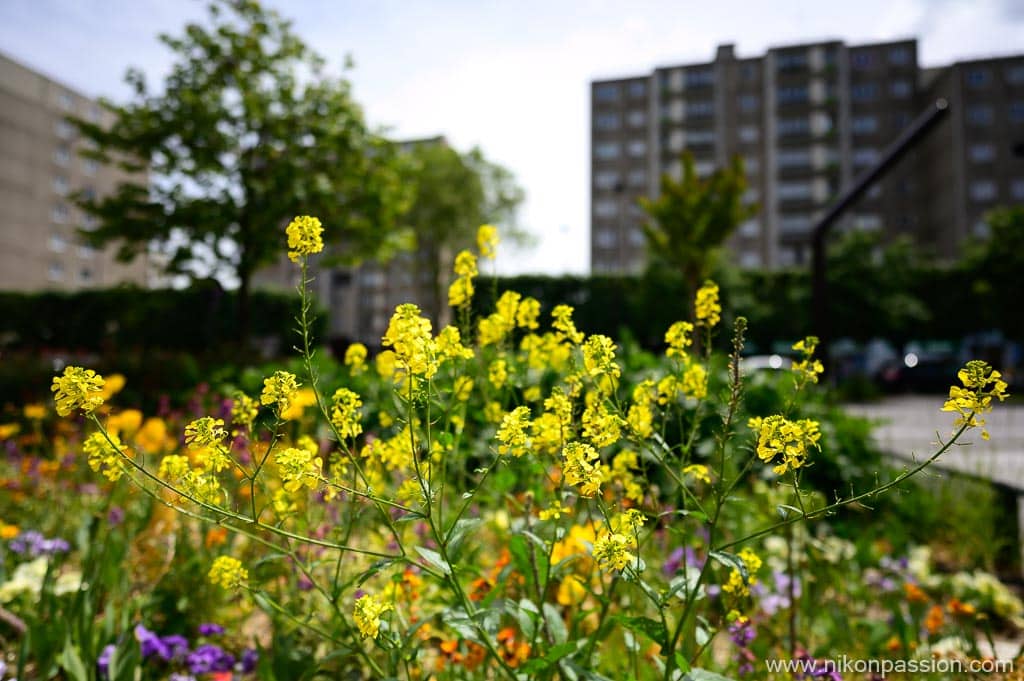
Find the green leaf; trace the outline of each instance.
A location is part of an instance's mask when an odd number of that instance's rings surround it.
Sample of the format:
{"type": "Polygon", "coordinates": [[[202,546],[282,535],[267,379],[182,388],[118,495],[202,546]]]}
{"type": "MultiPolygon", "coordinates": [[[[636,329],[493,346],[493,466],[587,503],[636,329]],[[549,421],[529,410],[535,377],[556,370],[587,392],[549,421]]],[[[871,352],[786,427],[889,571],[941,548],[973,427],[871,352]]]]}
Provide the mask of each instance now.
{"type": "Polygon", "coordinates": [[[89,681],[89,676],[85,665],[80,655],[78,648],[72,644],[70,638],[66,642],[63,650],[59,658],[59,664],[67,673],[69,678],[73,681],[89,681]]]}
{"type": "Polygon", "coordinates": [[[735,569],[739,571],[744,583],[749,583],[749,572],[743,560],[734,554],[721,551],[712,551],[708,555],[718,562],[722,564],[735,569]]]}
{"type": "Polygon", "coordinates": [[[693,668],[688,671],[683,678],[683,681],[734,681],[734,680],[713,672],[698,668],[693,668]]]}
{"type": "Polygon", "coordinates": [[[415,546],[414,548],[427,563],[441,571],[446,576],[450,576],[452,572],[451,567],[437,551],[421,546],[415,546]]]}
{"type": "Polygon", "coordinates": [[[553,604],[545,602],[542,606],[544,616],[549,630],[556,644],[562,644],[566,642],[568,638],[568,633],[561,615],[557,609],[553,604]]]}
{"type": "Polygon", "coordinates": [[[478,518],[465,518],[457,521],[453,527],[449,530],[446,542],[447,553],[454,561],[458,560],[464,539],[473,530],[481,524],[482,520],[478,518]]]}
{"type": "Polygon", "coordinates": [[[667,631],[665,625],[661,622],[645,617],[640,616],[630,617],[619,616],[614,618],[623,626],[633,631],[644,635],[662,647],[666,646],[667,638],[667,631]]]}

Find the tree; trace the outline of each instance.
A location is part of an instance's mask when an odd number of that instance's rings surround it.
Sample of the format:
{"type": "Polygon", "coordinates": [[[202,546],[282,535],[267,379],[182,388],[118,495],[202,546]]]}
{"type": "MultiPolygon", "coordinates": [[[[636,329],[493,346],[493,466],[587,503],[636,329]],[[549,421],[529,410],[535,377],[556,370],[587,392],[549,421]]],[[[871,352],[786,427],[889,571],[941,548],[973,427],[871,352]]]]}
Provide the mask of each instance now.
{"type": "Polygon", "coordinates": [[[507,228],[502,235],[520,241],[523,235],[515,229],[514,215],[524,196],[523,190],[516,184],[513,174],[503,167],[487,160],[478,148],[462,154],[440,140],[430,140],[411,145],[408,181],[415,187],[416,197],[404,219],[415,235],[419,256],[416,260],[417,266],[425,268],[433,287],[423,302],[424,313],[438,321],[447,304],[445,296],[447,274],[455,251],[471,246],[478,225],[497,222],[507,228]]]}
{"type": "Polygon", "coordinates": [[[639,203],[650,219],[643,226],[651,258],[676,270],[683,278],[691,297],[701,283],[713,270],[719,250],[738,225],[754,213],[754,207],[744,206],[742,199],[747,185],[741,160],[737,157],[726,167],[718,169],[705,178],[698,177],[692,155],[686,151],[681,157],[682,175],[678,180],[666,173],[661,177],[660,194],[656,199],[640,198],[639,203]]]}
{"type": "Polygon", "coordinates": [[[105,100],[102,105],[113,114],[113,125],[103,126],[83,120],[74,121],[84,138],[92,143],[91,157],[135,174],[111,196],[95,198],[79,195],[80,206],[99,220],[98,228],[83,235],[95,245],[119,244],[119,258],[130,259],[157,243],[167,256],[166,271],[171,274],[203,275],[202,266],[237,278],[240,338],[244,343],[249,327],[250,280],[255,270],[281,256],[286,223],[297,214],[317,215],[324,224],[326,241],[344,242],[343,252],[355,257],[373,253],[387,244],[410,197],[402,180],[396,147],[369,130],[344,78],[326,75],[323,61],[292,32],[290,23],[252,0],[217,0],[209,6],[208,25],[188,24],[180,37],[159,36],[176,55],[176,61],[159,92],[151,91],[141,71],[129,70],[125,78],[134,90],[134,101],[123,106],[105,100]]]}

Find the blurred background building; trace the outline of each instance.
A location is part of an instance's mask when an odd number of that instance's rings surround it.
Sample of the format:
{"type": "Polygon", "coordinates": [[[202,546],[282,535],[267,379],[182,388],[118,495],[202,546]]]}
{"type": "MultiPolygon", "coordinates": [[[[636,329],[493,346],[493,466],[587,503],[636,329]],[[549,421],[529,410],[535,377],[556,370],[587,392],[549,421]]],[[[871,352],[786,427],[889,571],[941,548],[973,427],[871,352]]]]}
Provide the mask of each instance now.
{"type": "Polygon", "coordinates": [[[96,250],[82,243],[77,231],[90,228],[92,221],[75,207],[70,197],[74,192],[102,195],[113,191],[126,175],[119,169],[81,158],[75,127],[65,119],[74,115],[97,123],[108,120],[98,103],[52,79],[0,54],[0,207],[0,290],[38,291],[106,287],[125,282],[147,284],[147,261],[143,256],[128,264],[116,262],[113,249],[96,250]]]}
{"type": "Polygon", "coordinates": [[[882,178],[844,220],[844,228],[882,231],[887,238],[905,234],[938,258],[955,258],[965,237],[983,228],[982,214],[999,204],[1024,201],[1024,55],[959,63],[936,69],[919,68],[916,39],[852,46],[836,41],[777,47],[758,57],[738,58],[732,45],[721,45],[713,62],[659,68],[643,76],[594,81],[591,85],[591,268],[594,273],[631,273],[641,271],[647,263],[639,196],[657,196],[661,173],[681,173],[680,153],[691,152],[698,175],[708,174],[737,154],[743,159],[750,186],[744,201],[759,207],[756,215],[738,228],[730,243],[736,260],[741,266],[774,268],[806,264],[810,256],[810,232],[816,217],[857,175],[872,166],[883,151],[917,115],[940,96],[950,101],[952,115],[882,178]]]}

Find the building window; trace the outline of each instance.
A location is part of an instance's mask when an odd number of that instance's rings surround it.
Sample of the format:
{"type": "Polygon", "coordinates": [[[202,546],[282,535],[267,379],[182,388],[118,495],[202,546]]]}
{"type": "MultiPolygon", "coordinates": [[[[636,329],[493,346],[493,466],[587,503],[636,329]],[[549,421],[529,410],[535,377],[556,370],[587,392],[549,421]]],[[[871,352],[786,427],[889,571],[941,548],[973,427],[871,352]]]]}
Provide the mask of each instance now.
{"type": "Polygon", "coordinates": [[[805,86],[788,86],[779,88],[777,94],[777,99],[780,104],[785,104],[806,103],[809,98],[808,88],[805,86]]]}
{"type": "Polygon", "coordinates": [[[987,126],[992,125],[994,117],[992,107],[988,105],[976,105],[968,107],[967,118],[972,125],[983,126],[987,126]]]}
{"type": "Polygon", "coordinates": [[[860,231],[876,231],[881,229],[882,225],[882,218],[876,214],[855,214],[852,219],[852,223],[854,228],[860,231]]]}
{"type": "Polygon", "coordinates": [[[902,79],[893,81],[889,85],[889,92],[891,97],[900,99],[904,99],[913,95],[913,88],[911,82],[902,79]]]}
{"type": "Polygon", "coordinates": [[[1020,123],[1024,122],[1024,101],[1016,101],[1009,104],[1009,120],[1013,123],[1020,123]]]}
{"type": "Polygon", "coordinates": [[[638,248],[646,245],[646,238],[645,234],[641,228],[634,228],[629,231],[628,237],[630,245],[638,248]]]}
{"type": "Polygon", "coordinates": [[[906,112],[898,112],[893,115],[893,124],[897,131],[901,131],[910,125],[913,116],[906,112]]]}
{"type": "Polygon", "coordinates": [[[686,115],[692,117],[708,117],[714,115],[714,102],[707,100],[699,101],[688,102],[686,106],[686,115]]]}
{"type": "Polygon", "coordinates": [[[92,159],[84,159],[82,163],[82,168],[84,175],[91,176],[95,175],[98,169],[98,162],[92,159]]]}
{"type": "Polygon", "coordinates": [[[688,146],[694,146],[715,144],[715,134],[713,130],[687,130],[685,134],[685,141],[688,146]]]}
{"type": "Polygon", "coordinates": [[[743,167],[748,176],[757,174],[760,170],[760,160],[758,157],[750,156],[744,156],[742,159],[743,163],[743,167]]]}
{"type": "Polygon", "coordinates": [[[65,195],[68,191],[69,187],[67,178],[61,175],[59,175],[54,178],[54,182],[53,184],[55,192],[60,195],[65,195]]]}
{"type": "Polygon", "coordinates": [[[617,130],[620,126],[620,118],[618,114],[610,113],[600,113],[595,116],[594,123],[595,130],[604,130],[602,131],[617,130]]]}
{"type": "Polygon", "coordinates": [[[97,251],[92,247],[87,244],[80,244],[77,249],[78,255],[81,259],[91,260],[95,255],[97,251]]]}
{"type": "Polygon", "coordinates": [[[808,118],[779,118],[777,124],[778,134],[783,137],[805,135],[809,134],[810,130],[810,124],[808,118]]]}
{"type": "Polygon", "coordinates": [[[986,68],[976,68],[968,70],[966,74],[966,81],[969,86],[975,88],[979,88],[987,86],[991,81],[991,71],[986,68]]]}
{"type": "Polygon", "coordinates": [[[852,155],[853,165],[856,167],[862,167],[874,165],[877,161],[879,156],[878,150],[873,148],[861,148],[854,151],[852,155]]]}
{"type": "Polygon", "coordinates": [[[700,68],[696,69],[688,69],[685,73],[685,84],[687,88],[696,87],[710,86],[714,84],[714,71],[709,68],[700,68]]]}
{"type": "Polygon", "coordinates": [[[744,251],[740,257],[740,266],[749,269],[761,267],[761,257],[756,251],[744,251]]]}
{"type": "Polygon", "coordinates": [[[59,262],[50,262],[48,269],[48,276],[50,281],[58,282],[63,280],[64,276],[64,266],[59,262]]]}
{"type": "Polygon", "coordinates": [[[639,127],[643,127],[646,123],[646,112],[642,110],[632,110],[627,115],[627,122],[629,126],[634,128],[639,127]]]}
{"type": "Polygon", "coordinates": [[[91,268],[87,267],[82,267],[79,271],[79,281],[83,283],[90,283],[93,279],[93,272],[91,268]]]}
{"type": "Polygon", "coordinates": [[[1011,181],[1010,186],[1010,195],[1015,200],[1024,201],[1024,179],[1020,178],[1011,181]]]}
{"type": "Polygon", "coordinates": [[[806,167],[810,165],[811,161],[811,155],[809,149],[783,149],[778,152],[777,159],[778,168],[789,168],[806,167]]]}
{"type": "Polygon", "coordinates": [[[740,77],[745,82],[751,82],[757,80],[760,66],[759,62],[745,62],[740,67],[740,77]]]}
{"type": "Polygon", "coordinates": [[[806,51],[797,52],[779,53],[776,59],[776,63],[778,71],[786,71],[797,70],[807,68],[808,64],[808,57],[806,51]]]}
{"type": "Polygon", "coordinates": [[[618,158],[620,151],[619,143],[609,142],[603,143],[597,144],[594,149],[594,154],[597,159],[608,160],[618,158]]]}
{"type": "Polygon", "coordinates": [[[618,216],[618,203],[616,200],[606,199],[595,201],[594,208],[595,216],[603,218],[610,218],[618,216]]]}
{"type": "Polygon", "coordinates": [[[596,173],[594,176],[594,184],[596,188],[604,190],[616,189],[620,182],[619,174],[614,171],[602,171],[596,173]]]}
{"type": "Polygon", "coordinates": [[[74,126],[66,120],[61,119],[56,122],[55,128],[56,134],[62,139],[70,139],[74,133],[74,126]]]}
{"type": "Polygon", "coordinates": [[[994,145],[989,143],[976,143],[969,146],[969,157],[972,162],[980,163],[994,161],[996,154],[996,149],[994,145]]]}
{"type": "Polygon", "coordinates": [[[630,157],[642,157],[646,155],[647,147],[646,142],[642,140],[633,140],[628,143],[627,150],[630,157]]]}
{"type": "Polygon", "coordinates": [[[97,218],[93,215],[85,213],[82,219],[82,228],[88,231],[95,230],[98,226],[99,223],[97,218]]]}
{"type": "Polygon", "coordinates": [[[54,232],[50,234],[49,245],[49,249],[54,252],[58,253],[65,252],[67,245],[67,240],[60,232],[54,232]]]}
{"type": "Polygon", "coordinates": [[[805,233],[809,231],[811,227],[811,219],[809,215],[801,214],[783,216],[780,221],[780,232],[787,234],[794,234],[805,233]]]}
{"type": "Polygon", "coordinates": [[[747,94],[740,96],[738,102],[740,111],[747,113],[756,112],[759,108],[759,96],[747,94]]]}
{"type": "Polygon", "coordinates": [[[997,187],[995,182],[991,180],[979,180],[971,183],[969,189],[969,193],[972,200],[981,202],[984,201],[990,201],[996,198],[997,192],[997,187]]]}
{"type": "Polygon", "coordinates": [[[59,224],[64,224],[68,221],[69,215],[69,208],[64,204],[57,204],[53,206],[51,218],[54,223],[59,224]]]}
{"type": "Polygon", "coordinates": [[[797,200],[810,199],[812,196],[812,187],[810,183],[804,182],[784,182],[778,184],[778,195],[781,200],[797,200]]]}
{"type": "Polygon", "coordinates": [[[74,106],[74,97],[70,93],[66,92],[61,92],[58,98],[58,102],[60,107],[65,111],[69,111],[73,110],[74,106]]]}
{"type": "Polygon", "coordinates": [[[633,82],[628,85],[628,95],[632,98],[640,98],[645,97],[647,92],[646,87],[646,82],[642,81],[636,81],[638,82],[633,82]]]}
{"type": "Polygon", "coordinates": [[[54,161],[61,166],[67,166],[70,160],[70,148],[66,145],[59,145],[54,153],[54,161]]]}
{"type": "Polygon", "coordinates": [[[1024,64],[1013,64],[1015,65],[1008,66],[1005,71],[1005,79],[1009,84],[1020,85],[1024,84],[1024,64]]]}
{"type": "Polygon", "coordinates": [[[647,171],[638,169],[636,170],[631,170],[628,174],[627,182],[630,187],[644,187],[647,183],[647,171]]]}
{"type": "Polygon", "coordinates": [[[738,229],[740,236],[747,238],[756,238],[760,233],[760,224],[757,219],[752,218],[745,221],[740,225],[738,229]]]}
{"type": "Polygon", "coordinates": [[[874,56],[871,52],[861,51],[851,52],[851,63],[854,69],[865,70],[872,68],[875,62],[874,56]]]}
{"type": "Polygon", "coordinates": [[[619,96],[619,86],[616,84],[599,84],[594,89],[594,97],[596,101],[605,102],[613,102],[618,100],[619,96]]]}
{"type": "Polygon", "coordinates": [[[851,91],[852,100],[861,102],[872,101],[878,98],[879,87],[877,83],[863,83],[852,86],[851,91]]]}
{"type": "Polygon", "coordinates": [[[892,47],[888,53],[888,59],[890,64],[896,66],[905,66],[911,64],[912,60],[912,51],[907,47],[892,47]]]}
{"type": "Polygon", "coordinates": [[[758,142],[760,135],[760,131],[757,126],[749,125],[740,126],[738,130],[738,136],[740,141],[744,143],[754,143],[758,142]]]}
{"type": "Polygon", "coordinates": [[[598,247],[605,249],[615,248],[617,240],[615,231],[608,229],[600,229],[596,231],[595,240],[598,247]]]}
{"type": "Polygon", "coordinates": [[[871,115],[865,115],[863,116],[855,116],[852,120],[852,131],[856,134],[871,134],[877,132],[878,128],[878,120],[877,116],[871,115]]]}

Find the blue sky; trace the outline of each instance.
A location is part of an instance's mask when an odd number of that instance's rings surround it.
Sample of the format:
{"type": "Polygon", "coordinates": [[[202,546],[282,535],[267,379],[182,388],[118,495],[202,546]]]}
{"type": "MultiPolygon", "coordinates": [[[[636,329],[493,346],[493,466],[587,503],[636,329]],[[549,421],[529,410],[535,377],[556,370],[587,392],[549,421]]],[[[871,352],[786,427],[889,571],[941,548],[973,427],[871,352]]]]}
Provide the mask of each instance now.
{"type": "MultiPolygon", "coordinates": [[[[710,60],[718,43],[733,42],[740,55],[754,55],[773,45],[829,38],[856,42],[918,37],[921,62],[927,67],[959,59],[1024,51],[1024,0],[862,0],[846,3],[811,1],[611,1],[361,0],[267,0],[267,4],[294,20],[297,32],[339,70],[346,54],[353,56],[356,68],[348,74],[372,124],[388,127],[396,138],[444,135],[460,150],[478,144],[489,158],[512,169],[528,194],[519,222],[537,236],[537,245],[525,252],[505,252],[498,258],[501,271],[582,272],[588,270],[588,82],[594,78],[641,73],[657,65],[710,60]]],[[[129,96],[121,78],[129,64],[143,69],[153,82],[162,79],[171,56],[155,38],[160,31],[177,33],[185,22],[203,17],[205,3],[189,0],[0,0],[0,50],[90,95],[129,96]]]]}

